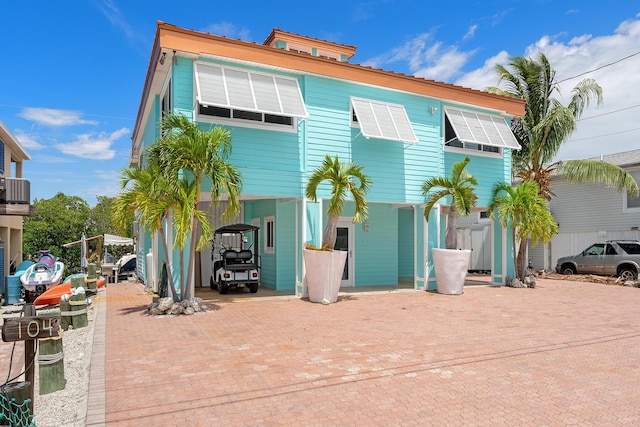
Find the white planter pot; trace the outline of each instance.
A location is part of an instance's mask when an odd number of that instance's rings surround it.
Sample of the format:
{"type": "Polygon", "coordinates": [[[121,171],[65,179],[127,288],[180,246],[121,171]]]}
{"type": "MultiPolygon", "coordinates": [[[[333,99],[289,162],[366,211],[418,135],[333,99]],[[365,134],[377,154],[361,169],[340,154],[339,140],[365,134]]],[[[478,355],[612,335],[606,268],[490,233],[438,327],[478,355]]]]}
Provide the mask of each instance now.
{"type": "Polygon", "coordinates": [[[309,250],[303,249],[303,259],[306,271],[305,278],[308,288],[310,301],[320,303],[327,304],[336,302],[341,284],[344,267],[348,253],[345,251],[325,251],[309,250]]]}
{"type": "Polygon", "coordinates": [[[435,271],[437,289],[438,293],[453,295],[462,294],[465,280],[467,274],[471,251],[467,250],[439,249],[435,248],[431,250],[435,271]]]}

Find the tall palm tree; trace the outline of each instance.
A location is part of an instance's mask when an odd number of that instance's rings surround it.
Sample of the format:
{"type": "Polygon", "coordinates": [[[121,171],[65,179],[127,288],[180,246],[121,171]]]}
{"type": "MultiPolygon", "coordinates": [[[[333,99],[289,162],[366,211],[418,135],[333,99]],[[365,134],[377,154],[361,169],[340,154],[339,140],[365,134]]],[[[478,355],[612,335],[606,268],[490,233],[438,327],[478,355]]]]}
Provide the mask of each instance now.
{"type": "Polygon", "coordinates": [[[353,197],[355,208],[354,222],[360,222],[366,219],[368,214],[368,207],[365,197],[369,190],[372,183],[369,176],[363,173],[363,167],[353,162],[345,163],[340,162],[337,155],[332,159],[330,155],[325,155],[322,165],[312,172],[306,187],[306,197],[313,201],[317,201],[317,189],[321,182],[328,181],[331,187],[331,196],[327,210],[328,222],[323,234],[322,248],[334,249],[337,237],[337,224],[349,194],[353,197]]]}
{"type": "Polygon", "coordinates": [[[540,241],[547,243],[557,232],[558,226],[549,210],[548,203],[539,193],[539,188],[536,182],[525,180],[519,185],[515,187],[508,183],[497,183],[494,187],[488,211],[491,217],[495,219],[497,214],[503,227],[513,226],[514,244],[518,244],[518,250],[514,257],[516,275],[520,280],[524,280],[527,265],[526,258],[528,241],[530,237],[534,246],[540,241]]]}
{"type": "MultiPolygon", "coordinates": [[[[112,218],[115,226],[122,231],[129,223],[130,216],[135,213],[141,226],[152,234],[157,231],[160,233],[164,254],[168,254],[167,241],[164,224],[170,208],[175,205],[174,193],[165,178],[160,172],[158,166],[152,164],[143,169],[136,167],[125,169],[121,172],[121,191],[114,200],[112,207],[112,218]]],[[[167,262],[169,286],[168,291],[173,300],[177,300],[170,264],[167,262]]]]}
{"type": "Polygon", "coordinates": [[[171,183],[182,183],[177,185],[180,213],[175,217],[176,235],[176,243],[181,250],[199,224],[201,233],[199,240],[191,239],[188,252],[189,260],[186,279],[182,276],[182,286],[186,287],[186,292],[181,296],[185,299],[189,299],[193,296],[195,287],[195,252],[202,249],[210,242],[213,232],[204,212],[196,208],[201,200],[200,193],[203,180],[209,179],[211,183],[211,202],[219,201],[223,192],[227,197],[227,206],[222,216],[225,220],[237,216],[240,211],[239,197],[242,187],[242,177],[236,166],[227,161],[232,149],[230,131],[217,127],[206,131],[183,115],[166,115],[162,122],[163,137],[150,147],[149,151],[156,157],[162,172],[171,183]]]}
{"type": "Polygon", "coordinates": [[[478,185],[478,180],[465,169],[471,158],[467,157],[462,161],[456,162],[453,166],[450,178],[438,177],[433,177],[426,180],[422,186],[422,193],[425,197],[433,188],[441,188],[427,199],[424,215],[427,222],[428,220],[430,211],[439,200],[445,197],[451,196],[451,205],[448,213],[445,240],[445,249],[457,249],[457,237],[456,228],[458,215],[468,216],[474,206],[476,206],[478,197],[475,193],[474,186],[478,185]]]}
{"type": "Polygon", "coordinates": [[[577,121],[585,110],[593,101],[599,106],[602,102],[602,89],[595,80],[588,78],[583,79],[573,88],[569,104],[564,106],[553,96],[560,91],[554,71],[545,55],[541,53],[536,60],[519,56],[510,58],[509,64],[513,72],[501,65],[496,66],[499,82],[504,84],[505,88],[489,87],[487,91],[526,100],[524,117],[513,119],[512,129],[522,148],[518,151],[513,151],[514,176],[523,180],[532,180],[538,184],[540,193],[547,201],[556,195],[550,190],[550,179],[553,174],[558,174],[571,183],[596,183],[611,187],[617,187],[618,191],[627,190],[633,195],[638,195],[638,186],[632,176],[618,166],[601,161],[589,160],[570,160],[553,162],[561,146],[577,127],[577,121]]]}

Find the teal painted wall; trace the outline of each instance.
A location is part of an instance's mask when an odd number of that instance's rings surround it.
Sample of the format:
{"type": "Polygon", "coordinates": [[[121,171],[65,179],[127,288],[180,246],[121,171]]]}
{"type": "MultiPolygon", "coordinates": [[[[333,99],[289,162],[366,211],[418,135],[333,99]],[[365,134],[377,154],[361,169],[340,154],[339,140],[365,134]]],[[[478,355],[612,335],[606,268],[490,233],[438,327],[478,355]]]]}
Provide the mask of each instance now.
{"type": "MultiPolygon", "coordinates": [[[[444,152],[445,164],[445,176],[449,178],[453,164],[464,159],[468,155],[470,159],[470,161],[465,169],[470,173],[479,181],[475,191],[478,196],[478,206],[488,206],[493,188],[497,182],[510,181],[509,172],[505,165],[503,158],[479,156],[471,155],[472,151],[468,154],[464,154],[456,152],[444,152]]],[[[511,156],[509,151],[508,156],[511,156]]]]}
{"type": "Polygon", "coordinates": [[[278,228],[277,219],[275,224],[276,232],[275,251],[273,254],[265,253],[266,230],[264,221],[265,217],[276,215],[276,199],[264,200],[249,202],[245,203],[245,209],[250,211],[251,219],[246,215],[245,222],[250,223],[253,218],[260,218],[260,236],[259,251],[261,258],[261,285],[272,289],[276,289],[277,279],[276,256],[280,249],[277,239],[278,228]]]}
{"type": "MultiPolygon", "coordinates": [[[[419,225],[414,232],[419,236],[415,250],[400,245],[400,238],[405,239],[411,227],[401,226],[408,218],[409,212],[402,213],[390,207],[391,203],[423,204],[425,199],[420,190],[423,181],[432,176],[447,176],[453,163],[464,158],[464,154],[443,151],[442,141],[443,105],[435,99],[309,75],[297,76],[309,115],[307,119],[298,121],[295,131],[256,129],[239,126],[225,126],[232,132],[233,150],[230,161],[238,166],[243,175],[244,186],[241,194],[259,197],[303,197],[306,176],[319,165],[326,154],[337,155],[344,161],[352,160],[364,166],[364,171],[372,177],[373,185],[367,199],[370,205],[369,232],[365,233],[359,224],[354,227],[358,254],[356,260],[356,285],[397,283],[397,277],[413,270],[404,260],[415,258],[413,253],[408,257],[409,250],[418,252],[418,274],[433,275],[429,268],[425,272],[421,257],[425,252],[422,240],[424,226],[428,227],[428,248],[444,246],[434,240],[440,235],[444,241],[444,232],[436,233],[436,221],[416,221],[419,225]],[[403,104],[420,143],[414,144],[365,138],[350,123],[350,96],[403,104]],[[438,114],[429,114],[429,107],[437,107],[438,114]]],[[[263,285],[292,290],[295,278],[295,226],[295,204],[271,200],[247,202],[251,216],[263,218],[272,215],[276,216],[276,253],[263,255],[263,285]]],[[[510,162],[497,158],[469,155],[473,157],[468,170],[480,180],[478,191],[480,207],[488,204],[493,184],[510,178],[510,162]]],[[[174,112],[181,112],[191,118],[194,101],[193,61],[180,57],[172,70],[174,112]]],[[[313,204],[309,203],[307,211],[299,214],[307,216],[306,240],[319,244],[321,238],[320,213],[314,211],[313,204]]],[[[149,124],[158,124],[158,99],[145,129],[145,144],[149,132],[149,145],[160,134],[158,125],[152,138],[149,124]]],[[[317,197],[326,198],[330,196],[328,185],[322,184],[317,197]]],[[[210,187],[205,183],[202,191],[209,191],[210,187]]],[[[509,160],[509,150],[505,150],[505,158],[509,160]]],[[[201,122],[204,128],[213,125],[201,122]]]]}
{"type": "Polygon", "coordinates": [[[414,209],[398,209],[398,277],[414,277],[414,260],[415,238],[416,236],[414,232],[414,209]]]}
{"type": "Polygon", "coordinates": [[[296,202],[283,202],[277,199],[269,199],[250,202],[245,202],[245,222],[250,224],[255,217],[260,219],[260,244],[259,252],[261,256],[262,267],[261,274],[261,286],[278,290],[293,290],[295,286],[295,237],[296,233],[295,222],[296,202]],[[265,217],[274,216],[275,222],[275,248],[274,253],[265,253],[264,247],[266,239],[265,217]]]}
{"type": "MultiPolygon", "coordinates": [[[[419,203],[423,201],[420,189],[422,182],[430,176],[439,175],[441,168],[440,164],[442,147],[440,133],[441,120],[438,115],[429,115],[428,105],[440,105],[437,101],[424,97],[312,76],[305,76],[302,80],[305,99],[310,116],[306,123],[306,170],[311,171],[318,167],[326,154],[337,155],[344,161],[352,160],[365,167],[364,171],[372,178],[373,186],[367,198],[371,202],[419,203]],[[404,105],[420,143],[413,144],[377,139],[367,139],[362,136],[359,129],[350,127],[350,96],[377,100],[404,105]]],[[[319,197],[328,197],[329,191],[328,186],[322,186],[319,192],[319,197]]]]}
{"type": "MultiPolygon", "coordinates": [[[[354,286],[393,285],[398,284],[398,210],[386,204],[369,203],[369,217],[366,221],[369,225],[369,231],[364,231],[362,223],[355,223],[353,228],[354,232],[355,279],[354,286]]],[[[341,216],[346,217],[353,217],[355,210],[353,202],[347,202],[341,216]]],[[[323,212],[323,228],[327,222],[327,214],[323,212]]]]}

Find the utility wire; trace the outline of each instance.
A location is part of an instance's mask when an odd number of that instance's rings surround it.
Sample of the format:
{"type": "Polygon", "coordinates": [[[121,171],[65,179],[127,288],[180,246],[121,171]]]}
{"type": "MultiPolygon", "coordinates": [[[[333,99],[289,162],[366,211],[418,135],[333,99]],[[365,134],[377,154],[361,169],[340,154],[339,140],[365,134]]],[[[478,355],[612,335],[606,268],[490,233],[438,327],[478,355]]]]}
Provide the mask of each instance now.
{"type": "Polygon", "coordinates": [[[561,83],[584,75],[610,66],[632,57],[640,54],[640,50],[639,52],[634,53],[625,57],[610,63],[606,64],[603,65],[594,69],[566,78],[562,80],[557,81],[556,83],[561,83]]]}
{"type": "Polygon", "coordinates": [[[599,117],[623,111],[634,108],[640,107],[640,103],[632,106],[604,113],[597,115],[587,117],[579,119],[576,121],[581,121],[599,117]]]}
{"type": "Polygon", "coordinates": [[[615,135],[640,130],[640,128],[634,128],[632,129],[625,130],[623,131],[615,132],[607,134],[600,135],[588,137],[577,139],[573,139],[567,140],[572,142],[576,141],[580,141],[589,139],[593,139],[603,137],[615,135]]]}

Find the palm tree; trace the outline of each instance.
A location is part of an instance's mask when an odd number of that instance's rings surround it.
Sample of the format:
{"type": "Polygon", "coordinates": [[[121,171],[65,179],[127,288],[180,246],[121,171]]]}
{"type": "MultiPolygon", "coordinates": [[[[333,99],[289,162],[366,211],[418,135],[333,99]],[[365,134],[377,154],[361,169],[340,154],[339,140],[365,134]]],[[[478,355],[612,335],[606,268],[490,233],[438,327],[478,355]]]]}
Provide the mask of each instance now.
{"type": "Polygon", "coordinates": [[[530,237],[534,246],[540,241],[544,243],[548,242],[558,230],[558,226],[549,210],[548,203],[539,193],[538,185],[533,181],[527,180],[515,187],[508,183],[502,182],[495,185],[492,194],[492,198],[488,210],[492,219],[498,216],[503,227],[513,226],[514,245],[519,242],[518,250],[514,257],[516,275],[520,280],[524,280],[527,265],[526,258],[528,241],[530,237]]]}
{"type": "Polygon", "coordinates": [[[337,224],[345,205],[348,194],[352,195],[355,205],[354,222],[360,222],[366,219],[368,214],[368,206],[365,199],[372,183],[369,176],[363,173],[363,166],[358,165],[353,162],[345,163],[340,162],[337,155],[332,159],[330,155],[325,155],[322,165],[312,173],[306,187],[306,197],[313,202],[317,201],[317,189],[321,182],[327,180],[331,187],[331,196],[327,210],[328,222],[323,234],[322,248],[334,249],[337,237],[337,224]]]}
{"type": "MultiPolygon", "coordinates": [[[[164,254],[168,254],[167,241],[164,226],[164,221],[170,209],[174,204],[174,193],[165,178],[160,172],[157,166],[152,164],[143,169],[136,167],[125,169],[121,172],[121,191],[114,200],[112,208],[112,218],[115,226],[122,232],[129,223],[129,219],[132,214],[136,213],[141,226],[152,234],[157,231],[160,233],[164,254]]],[[[169,261],[167,262],[169,286],[168,291],[173,300],[178,300],[175,290],[169,261]]]]}
{"type": "Polygon", "coordinates": [[[532,180],[538,184],[541,196],[550,201],[555,194],[550,190],[550,177],[556,173],[572,183],[596,183],[611,187],[617,187],[619,191],[626,189],[632,195],[638,195],[638,186],[632,176],[618,166],[603,161],[591,160],[581,160],[553,161],[563,143],[576,130],[577,122],[585,108],[594,102],[599,106],[602,102],[602,89],[595,80],[588,78],[581,80],[572,90],[572,95],[568,105],[564,106],[553,96],[560,91],[554,71],[545,55],[541,53],[536,60],[522,57],[511,57],[509,63],[514,72],[501,65],[496,66],[500,84],[504,82],[505,90],[498,87],[488,87],[487,91],[502,95],[520,98],[526,100],[524,117],[513,119],[512,130],[522,148],[518,151],[513,151],[514,176],[522,180],[532,180]]]}
{"type": "MultiPolygon", "coordinates": [[[[195,285],[195,252],[204,248],[211,240],[213,230],[204,212],[197,208],[200,199],[200,192],[203,179],[209,179],[211,183],[211,202],[218,202],[223,193],[227,195],[227,206],[223,214],[223,219],[235,218],[240,211],[239,197],[242,186],[242,176],[234,165],[228,162],[232,147],[230,131],[217,127],[205,131],[185,116],[181,115],[167,115],[162,122],[163,137],[149,148],[149,152],[157,159],[160,169],[177,191],[179,211],[175,215],[174,222],[176,229],[176,245],[182,250],[187,240],[199,224],[201,233],[199,240],[191,239],[188,252],[189,258],[186,280],[182,274],[181,289],[186,289],[181,298],[189,299],[193,296],[195,285]]],[[[183,259],[181,255],[181,273],[183,270],[183,259]]]]}
{"type": "Polygon", "coordinates": [[[433,188],[441,188],[440,190],[432,194],[427,201],[424,214],[426,222],[428,220],[430,211],[439,200],[445,197],[451,196],[451,205],[448,214],[445,241],[445,249],[457,249],[457,237],[456,228],[458,215],[468,216],[474,206],[476,206],[478,198],[476,194],[473,186],[478,185],[477,179],[464,169],[470,161],[470,157],[466,157],[463,161],[456,162],[452,168],[452,173],[449,178],[439,177],[433,177],[426,180],[422,186],[422,193],[425,197],[433,188]]]}

